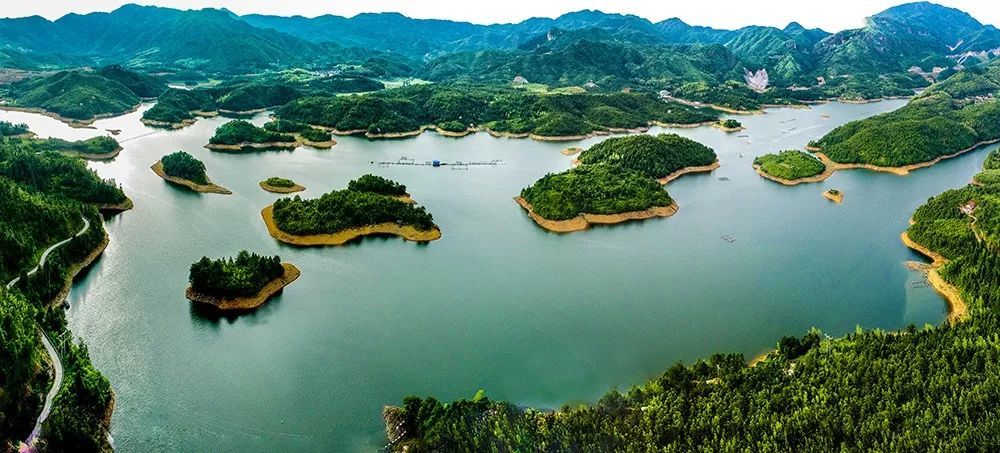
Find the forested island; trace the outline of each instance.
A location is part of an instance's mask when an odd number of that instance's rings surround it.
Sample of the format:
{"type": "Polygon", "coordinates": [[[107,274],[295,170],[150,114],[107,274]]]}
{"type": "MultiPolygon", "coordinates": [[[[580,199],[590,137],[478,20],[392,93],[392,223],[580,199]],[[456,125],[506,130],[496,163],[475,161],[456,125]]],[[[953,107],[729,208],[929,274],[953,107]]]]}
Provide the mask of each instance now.
{"type": "MultiPolygon", "coordinates": [[[[985,182],[942,193],[917,210],[904,239],[936,260],[929,272],[929,281],[949,298],[950,314],[948,323],[894,332],[861,329],[841,338],[826,339],[816,328],[799,338],[786,336],[776,343],[776,350],[750,368],[742,354],[716,354],[687,366],[677,362],[659,377],[621,393],[613,389],[595,403],[546,411],[490,399],[479,393],[474,399],[443,403],[433,398],[406,397],[401,407],[386,407],[384,414],[391,451],[478,450],[541,450],[566,451],[687,450],[694,447],[724,449],[737,445],[754,450],[804,451],[835,451],[849,445],[872,450],[989,450],[994,444],[992,437],[975,435],[983,427],[981,420],[997,415],[991,397],[1000,380],[991,370],[1000,360],[1000,341],[993,333],[1000,322],[1000,257],[995,246],[998,240],[1000,185],[985,182]]],[[[990,162],[1000,161],[994,152],[990,162]]]]}
{"type": "Polygon", "coordinates": [[[34,138],[25,138],[17,139],[16,143],[26,149],[38,152],[52,151],[89,160],[106,160],[115,158],[123,149],[117,140],[109,136],[99,136],[83,140],[71,141],[55,138],[48,138],[44,139],[34,138]]]}
{"type": "Polygon", "coordinates": [[[305,187],[300,185],[289,179],[278,177],[270,177],[259,183],[260,187],[264,190],[270,192],[283,194],[304,191],[305,187]]]}
{"type": "Polygon", "coordinates": [[[336,134],[363,134],[372,138],[404,137],[419,134],[429,125],[452,133],[482,129],[494,135],[543,139],[579,139],[593,134],[644,128],[652,124],[705,124],[713,122],[719,117],[716,111],[662,101],[652,94],[628,93],[540,93],[510,88],[469,85],[419,85],[360,95],[332,97],[308,97],[296,100],[276,110],[277,118],[333,129],[336,134]]]}
{"type": "Polygon", "coordinates": [[[753,168],[763,177],[785,185],[796,185],[801,183],[818,182],[824,180],[834,173],[828,169],[826,165],[818,159],[805,152],[797,150],[785,150],[775,154],[767,154],[756,157],[753,162],[753,168]]]}
{"type": "Polygon", "coordinates": [[[1000,86],[1000,66],[995,64],[985,68],[980,67],[966,70],[930,88],[900,109],[840,126],[810,145],[810,149],[818,152],[844,168],[865,168],[904,174],[911,170],[931,165],[944,158],[952,157],[986,144],[1000,140],[1000,105],[993,96],[1000,86]]]}
{"type": "MultiPolygon", "coordinates": [[[[395,196],[348,188],[343,190],[334,190],[315,199],[303,199],[298,196],[280,199],[262,211],[262,216],[270,234],[280,241],[295,245],[307,246],[324,245],[341,245],[366,235],[395,235],[411,241],[426,242],[441,238],[440,229],[434,224],[432,215],[423,207],[402,200],[395,196]]],[[[358,183],[352,181],[356,188],[358,183]]]]}
{"type": "Polygon", "coordinates": [[[70,335],[61,305],[75,276],[99,257],[108,243],[98,208],[108,205],[124,203],[128,199],[114,181],[101,179],[80,160],[52,152],[37,153],[8,138],[0,141],[0,240],[0,322],[5,340],[0,341],[0,357],[4,370],[0,385],[0,445],[12,449],[31,432],[46,393],[53,384],[50,375],[51,360],[42,344],[38,329],[43,329],[59,351],[64,373],[52,410],[42,427],[44,445],[48,451],[99,451],[110,449],[106,437],[114,398],[110,383],[91,364],[87,348],[70,335]],[[27,271],[37,265],[41,253],[51,247],[52,251],[37,272],[29,275],[27,271]],[[16,279],[10,288],[4,287],[16,279]]]}
{"type": "Polygon", "coordinates": [[[229,190],[215,184],[208,178],[204,164],[190,154],[184,151],[177,151],[163,157],[150,167],[156,174],[168,182],[189,188],[194,191],[203,193],[232,194],[229,190]]]}
{"type": "Polygon", "coordinates": [[[49,75],[27,78],[4,87],[0,94],[11,101],[2,107],[7,109],[33,111],[46,114],[73,125],[87,125],[100,118],[114,116],[135,110],[143,98],[156,96],[166,88],[165,84],[149,76],[140,74],[117,66],[109,66],[95,70],[90,69],[62,71],[49,75]]]}
{"type": "Polygon", "coordinates": [[[213,260],[205,256],[191,265],[189,276],[190,285],[185,292],[185,296],[192,301],[209,305],[221,311],[243,311],[256,309],[300,276],[300,270],[290,263],[282,263],[279,256],[262,256],[243,250],[234,258],[226,258],[213,260]]]}
{"type": "Polygon", "coordinates": [[[713,170],[718,167],[717,156],[714,150],[696,141],[674,134],[651,135],[641,134],[639,135],[610,138],[592,146],[581,153],[578,159],[581,164],[585,165],[603,163],[638,172],[650,178],[658,179],[663,185],[686,173],[713,170]]]}
{"type": "Polygon", "coordinates": [[[673,215],[678,209],[677,205],[657,181],[637,171],[607,164],[583,165],[561,173],[548,174],[529,187],[525,188],[515,200],[539,226],[549,231],[561,233],[584,230],[593,224],[611,224],[673,215]]]}
{"type": "Polygon", "coordinates": [[[299,146],[300,142],[293,135],[276,132],[271,130],[256,126],[244,120],[232,120],[217,128],[214,136],[210,138],[209,143],[204,147],[216,151],[241,151],[251,149],[293,149],[299,146]]]}
{"type": "Polygon", "coordinates": [[[738,121],[730,118],[731,119],[726,119],[717,121],[713,126],[725,132],[738,132],[746,128],[738,121]]]}

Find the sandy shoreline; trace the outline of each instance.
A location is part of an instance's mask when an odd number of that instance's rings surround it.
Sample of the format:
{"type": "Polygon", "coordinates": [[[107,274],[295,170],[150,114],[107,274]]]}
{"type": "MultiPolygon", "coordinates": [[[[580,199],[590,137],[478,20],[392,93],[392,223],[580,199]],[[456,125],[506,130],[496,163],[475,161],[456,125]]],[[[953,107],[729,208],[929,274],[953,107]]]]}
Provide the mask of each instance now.
{"type": "Polygon", "coordinates": [[[297,184],[297,183],[290,187],[285,187],[273,186],[266,183],[266,181],[260,181],[259,185],[263,190],[274,193],[285,194],[298,192],[306,190],[304,186],[297,184]]]}
{"type": "Polygon", "coordinates": [[[291,263],[281,263],[285,271],[282,275],[268,283],[255,295],[244,297],[217,297],[199,293],[189,285],[185,292],[185,297],[194,302],[210,305],[221,311],[244,311],[256,309],[297,279],[301,274],[300,270],[291,263]]]}
{"type": "Polygon", "coordinates": [[[661,178],[656,180],[662,185],[665,185],[674,180],[686,174],[701,172],[709,172],[713,171],[721,166],[720,162],[717,160],[709,165],[701,166],[686,167],[661,178]]]}
{"type": "Polygon", "coordinates": [[[829,200],[839,204],[843,202],[844,196],[842,192],[838,192],[837,194],[833,194],[829,189],[821,194],[829,200]]]}
{"type": "Polygon", "coordinates": [[[270,235],[279,241],[289,244],[300,246],[312,246],[343,245],[362,236],[388,234],[398,236],[406,240],[416,242],[430,242],[441,238],[441,231],[436,226],[430,230],[419,230],[412,226],[402,226],[392,222],[388,222],[340,231],[335,233],[302,235],[296,235],[280,230],[275,223],[273,215],[273,205],[269,205],[260,212],[270,235]]]}
{"type": "Polygon", "coordinates": [[[243,142],[239,144],[232,145],[224,144],[207,144],[203,147],[213,151],[238,152],[260,150],[287,149],[294,149],[302,145],[300,139],[292,142],[275,142],[259,143],[243,142]]]}
{"type": "Polygon", "coordinates": [[[115,150],[107,153],[99,154],[91,154],[68,150],[60,150],[59,152],[64,155],[71,157],[75,157],[86,160],[93,161],[101,161],[114,159],[116,157],[123,151],[123,148],[119,145],[115,150]]]}
{"type": "Polygon", "coordinates": [[[741,131],[746,129],[746,127],[741,125],[741,126],[731,128],[729,127],[724,126],[718,123],[713,123],[712,127],[728,133],[736,132],[741,131]]]}
{"type": "Polygon", "coordinates": [[[541,227],[551,232],[560,233],[566,233],[584,230],[595,224],[602,225],[610,225],[635,220],[643,220],[658,217],[669,217],[676,213],[680,207],[675,202],[668,206],[660,207],[654,207],[641,211],[635,211],[616,214],[591,214],[585,213],[571,219],[557,221],[544,218],[536,213],[528,201],[519,196],[514,198],[515,202],[527,211],[529,217],[541,227]]]}
{"type": "Polygon", "coordinates": [[[906,231],[901,234],[901,240],[906,246],[931,259],[932,263],[926,266],[927,279],[933,288],[946,299],[949,309],[947,319],[950,324],[954,324],[968,318],[968,307],[964,301],[958,288],[944,280],[938,271],[938,269],[949,261],[941,255],[914,241],[909,237],[906,231]]]}
{"type": "Polygon", "coordinates": [[[560,152],[562,155],[569,156],[575,155],[580,153],[585,150],[584,149],[579,147],[572,147],[561,150],[560,152]]]}
{"type": "Polygon", "coordinates": [[[225,188],[215,184],[209,180],[208,184],[199,184],[189,180],[177,177],[167,175],[164,171],[162,161],[158,161],[150,167],[158,176],[169,182],[186,187],[194,191],[202,193],[212,193],[228,195],[232,194],[232,192],[225,188]]]}

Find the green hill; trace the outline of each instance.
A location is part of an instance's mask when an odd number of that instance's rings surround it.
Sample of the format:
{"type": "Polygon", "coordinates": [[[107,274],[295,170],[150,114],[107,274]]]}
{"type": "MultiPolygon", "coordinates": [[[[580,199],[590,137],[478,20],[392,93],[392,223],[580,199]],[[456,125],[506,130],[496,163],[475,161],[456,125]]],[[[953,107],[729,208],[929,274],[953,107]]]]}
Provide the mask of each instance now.
{"type": "Polygon", "coordinates": [[[599,164],[601,163],[637,172],[651,178],[660,178],[687,167],[704,166],[714,163],[717,157],[714,150],[693,140],[674,134],[661,134],[656,136],[642,134],[630,136],[610,138],[592,146],[580,154],[579,161],[585,165],[599,164]]]}
{"type": "Polygon", "coordinates": [[[65,118],[76,120],[88,120],[98,116],[121,114],[131,110],[140,103],[140,98],[126,86],[119,82],[108,78],[95,71],[85,70],[59,72],[51,75],[31,78],[17,82],[6,88],[5,96],[12,99],[15,106],[37,108],[60,115],[65,118]]]}

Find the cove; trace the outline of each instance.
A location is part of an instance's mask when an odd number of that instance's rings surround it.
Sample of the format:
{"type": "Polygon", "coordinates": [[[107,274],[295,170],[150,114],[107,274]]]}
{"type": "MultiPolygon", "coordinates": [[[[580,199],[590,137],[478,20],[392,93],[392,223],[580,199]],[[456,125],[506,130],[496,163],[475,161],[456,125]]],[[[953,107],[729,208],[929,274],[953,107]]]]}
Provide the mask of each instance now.
{"type": "Polygon", "coordinates": [[[567,144],[494,138],[482,133],[458,139],[427,133],[413,139],[372,141],[342,136],[332,149],[225,154],[202,148],[223,118],[202,119],[188,128],[163,132],[140,124],[141,112],[95,122],[94,129],[73,129],[46,116],[0,111],[0,119],[27,123],[38,135],[80,140],[116,128],[124,150],[114,161],[90,163],[103,176],[117,179],[136,207],[105,222],[112,241],[104,255],[71,290],[69,320],[72,331],[87,343],[96,366],[110,379],[118,398],[111,431],[119,451],[182,450],[240,450],[373,451],[384,442],[381,408],[414,393],[452,401],[484,389],[490,397],[543,408],[592,401],[614,386],[622,390],[661,374],[669,365],[718,352],[743,352],[748,358],[772,347],[782,335],[801,335],[812,325],[835,337],[861,327],[893,329],[944,321],[945,303],[932,289],[909,287],[921,274],[905,269],[904,261],[921,259],[898,240],[912,212],[931,195],[966,184],[979,168],[991,146],[904,176],[855,170],[838,172],[824,182],[786,187],[759,177],[751,166],[754,156],[803,146],[841,123],[901,107],[905,100],[860,105],[827,104],[808,109],[774,109],[763,115],[737,117],[748,130],[728,134],[712,128],[654,130],[678,133],[715,148],[722,167],[711,173],[685,175],[666,186],[681,208],[674,216],[560,235],[543,231],[510,199],[545,173],[566,170],[571,159],[559,152],[568,146],[589,147],[603,136],[567,144]],[[315,197],[368,172],[403,182],[416,200],[427,207],[444,233],[442,239],[423,246],[394,238],[369,238],[344,247],[294,248],[272,240],[260,219],[260,209],[282,196],[260,190],[258,182],[270,176],[289,177],[307,188],[302,197],[315,197]],[[228,256],[243,248],[281,256],[301,269],[301,278],[254,314],[230,318],[203,314],[183,297],[189,264],[202,256],[228,256]],[[229,197],[202,195],[171,186],[148,169],[158,158],[181,149],[204,161],[213,181],[235,192],[229,197]],[[371,163],[402,158],[450,161],[504,160],[502,166],[455,170],[426,167],[380,167],[371,163]],[[846,194],[842,205],[827,202],[820,194],[831,187],[846,194]]]}

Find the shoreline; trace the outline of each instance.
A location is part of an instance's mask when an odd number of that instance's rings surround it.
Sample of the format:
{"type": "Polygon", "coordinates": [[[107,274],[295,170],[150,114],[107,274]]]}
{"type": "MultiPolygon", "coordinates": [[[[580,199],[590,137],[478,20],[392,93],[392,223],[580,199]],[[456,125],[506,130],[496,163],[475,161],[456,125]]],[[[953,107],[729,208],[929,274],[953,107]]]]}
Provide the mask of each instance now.
{"type": "Polygon", "coordinates": [[[794,186],[800,184],[821,182],[832,176],[837,170],[821,159],[825,167],[823,171],[817,175],[790,180],[771,175],[763,171],[760,165],[754,163],[752,166],[758,175],[764,178],[786,186],[794,186]]]}
{"type": "Polygon", "coordinates": [[[98,120],[112,118],[121,116],[136,112],[143,105],[140,103],[127,110],[119,112],[105,113],[98,114],[86,119],[76,119],[64,117],[57,113],[40,108],[34,107],[22,107],[5,104],[0,104],[0,110],[29,113],[41,114],[58,120],[74,128],[96,129],[91,125],[98,120]]]}
{"type": "Polygon", "coordinates": [[[196,192],[203,193],[213,193],[226,195],[230,195],[233,193],[225,188],[213,183],[206,177],[208,184],[199,184],[186,179],[167,175],[164,171],[162,161],[158,161],[150,167],[158,176],[167,181],[174,184],[186,187],[196,192]]]}
{"type": "Polygon", "coordinates": [[[216,309],[222,311],[249,311],[260,307],[271,298],[279,293],[287,286],[300,277],[301,271],[292,263],[281,263],[284,270],[282,275],[269,282],[253,296],[237,297],[217,297],[199,293],[189,285],[185,291],[185,297],[193,302],[212,306],[216,309]]]}
{"type": "Polygon", "coordinates": [[[69,157],[74,157],[90,161],[102,161],[114,159],[123,151],[123,147],[119,145],[115,150],[107,153],[99,154],[95,154],[81,153],[76,151],[64,150],[57,151],[60,153],[69,157]]]}
{"type": "Polygon", "coordinates": [[[724,132],[729,133],[741,131],[746,129],[746,127],[741,125],[737,127],[732,128],[724,126],[717,122],[712,125],[712,127],[720,130],[724,132]]]}
{"type": "Polygon", "coordinates": [[[115,214],[130,210],[134,208],[134,204],[131,198],[127,197],[123,202],[116,204],[107,204],[99,206],[98,207],[99,212],[107,214],[115,214]]]}
{"type": "Polygon", "coordinates": [[[198,118],[210,118],[219,116],[219,111],[205,111],[197,110],[187,112],[194,117],[192,118],[186,118],[177,123],[145,118],[141,118],[140,122],[150,127],[165,128],[180,129],[195,124],[198,118]]]}
{"type": "Polygon", "coordinates": [[[71,263],[68,268],[67,276],[61,289],[48,304],[49,307],[53,307],[62,303],[68,296],[78,274],[89,267],[104,253],[110,242],[110,238],[106,230],[101,226],[103,233],[103,239],[90,253],[79,261],[71,263]]]}
{"type": "Polygon", "coordinates": [[[653,126],[665,128],[695,128],[715,124],[717,121],[707,121],[695,123],[667,123],[654,120],[649,120],[646,126],[640,126],[633,128],[609,128],[605,130],[596,130],[586,134],[555,136],[549,136],[539,135],[531,132],[517,133],[496,131],[485,127],[471,127],[461,132],[446,131],[434,125],[425,125],[415,130],[410,131],[387,133],[371,133],[364,129],[339,130],[326,126],[306,123],[311,127],[324,130],[338,136],[355,136],[359,135],[373,140],[384,139],[399,139],[416,137],[431,130],[442,136],[454,138],[460,138],[479,132],[484,132],[496,138],[508,138],[521,139],[528,138],[539,141],[551,142],[568,141],[577,141],[595,137],[622,134],[634,134],[647,132],[653,126]]]}
{"type": "Polygon", "coordinates": [[[710,172],[720,168],[721,164],[718,159],[710,165],[687,167],[683,168],[663,177],[657,179],[658,184],[665,185],[674,180],[686,174],[702,172],[710,172]]]}
{"type": "Polygon", "coordinates": [[[419,230],[414,227],[406,225],[402,226],[392,222],[383,223],[348,229],[332,233],[326,233],[303,235],[289,234],[278,227],[273,219],[273,204],[265,207],[260,213],[270,235],[275,239],[281,242],[298,246],[336,246],[343,245],[359,238],[370,235],[388,234],[397,236],[411,242],[428,242],[440,239],[442,235],[440,229],[436,226],[430,230],[419,230]]]}
{"type": "Polygon", "coordinates": [[[943,160],[957,157],[963,154],[977,150],[979,148],[1000,142],[1000,139],[993,139],[979,142],[967,148],[962,149],[952,153],[939,156],[931,160],[897,167],[886,167],[869,164],[851,163],[838,163],[832,160],[822,152],[822,148],[814,147],[805,147],[808,151],[812,152],[826,165],[828,169],[832,167],[833,171],[853,169],[865,169],[878,172],[890,173],[902,176],[908,175],[911,171],[932,166],[943,160]]]}
{"type": "Polygon", "coordinates": [[[822,195],[829,200],[839,204],[843,203],[844,196],[842,192],[838,192],[837,194],[834,194],[829,190],[822,192],[822,195]]]}
{"type": "Polygon", "coordinates": [[[522,197],[518,196],[513,198],[517,204],[527,211],[529,217],[545,230],[555,233],[567,233],[585,230],[594,225],[608,225],[621,223],[634,220],[645,220],[658,217],[669,217],[673,215],[680,209],[675,201],[670,205],[653,207],[640,211],[633,211],[614,214],[595,214],[583,213],[571,219],[563,220],[553,220],[547,219],[534,212],[532,205],[522,197]]]}
{"type": "Polygon", "coordinates": [[[953,325],[968,318],[968,307],[962,297],[958,288],[944,280],[939,272],[939,268],[947,263],[948,259],[911,239],[906,231],[900,234],[901,240],[905,246],[931,259],[932,263],[925,266],[926,273],[928,281],[938,294],[945,298],[948,308],[946,320],[953,325]]]}
{"type": "Polygon", "coordinates": [[[266,181],[262,181],[258,183],[262,189],[268,192],[276,193],[281,194],[285,194],[298,192],[306,190],[304,186],[297,184],[297,183],[290,187],[285,187],[273,186],[266,183],[266,181]]]}
{"type": "Polygon", "coordinates": [[[210,143],[203,146],[211,151],[233,152],[279,150],[293,150],[302,145],[301,139],[293,142],[273,142],[259,143],[243,142],[239,144],[214,144],[210,143]]]}

